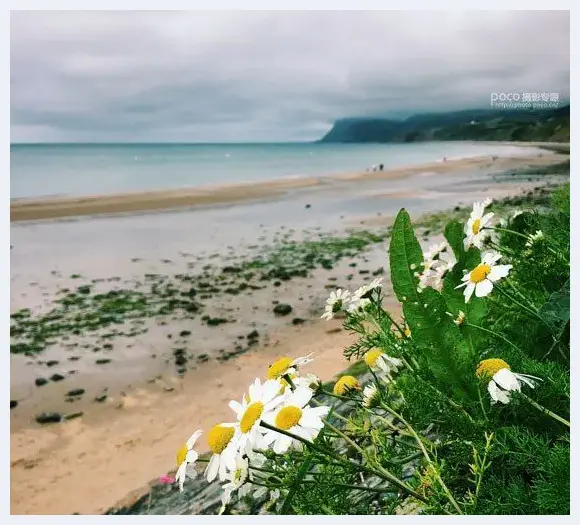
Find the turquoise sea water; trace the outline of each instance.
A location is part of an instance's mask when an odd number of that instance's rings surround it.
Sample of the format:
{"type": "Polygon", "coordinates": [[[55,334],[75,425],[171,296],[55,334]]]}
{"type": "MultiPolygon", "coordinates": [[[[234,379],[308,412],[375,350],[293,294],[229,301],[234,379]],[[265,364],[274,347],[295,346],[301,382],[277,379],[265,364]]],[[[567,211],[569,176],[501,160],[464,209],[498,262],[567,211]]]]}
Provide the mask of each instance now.
{"type": "Polygon", "coordinates": [[[409,144],[330,144],[308,143],[278,144],[77,144],[11,145],[11,198],[35,197],[57,195],[85,195],[167,189],[271,180],[287,177],[317,176],[364,170],[375,164],[384,164],[385,169],[437,161],[445,157],[451,159],[484,155],[514,156],[529,153],[529,149],[506,145],[460,142],[429,142],[409,144]]]}

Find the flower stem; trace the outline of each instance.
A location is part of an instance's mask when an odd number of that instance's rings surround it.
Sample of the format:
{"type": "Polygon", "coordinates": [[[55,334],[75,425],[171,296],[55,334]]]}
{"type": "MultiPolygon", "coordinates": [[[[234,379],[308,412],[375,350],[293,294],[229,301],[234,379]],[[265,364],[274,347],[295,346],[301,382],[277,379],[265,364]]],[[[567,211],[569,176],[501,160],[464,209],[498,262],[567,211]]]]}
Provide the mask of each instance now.
{"type": "Polygon", "coordinates": [[[475,325],[465,321],[465,325],[471,327],[481,330],[500,339],[501,339],[508,344],[513,348],[519,352],[521,352],[521,351],[517,346],[502,335],[498,333],[488,329],[481,326],[475,325]]]}
{"type": "Polygon", "coordinates": [[[391,414],[403,423],[416,439],[426,460],[433,470],[448,499],[458,513],[462,516],[463,512],[453,497],[451,493],[439,474],[421,440],[413,428],[403,417],[383,402],[381,402],[381,406],[391,414]]]}
{"type": "Polygon", "coordinates": [[[570,429],[570,422],[551,411],[536,402],[525,394],[520,392],[521,395],[533,406],[545,414],[551,417],[557,421],[565,425],[570,429]]]}
{"type": "Polygon", "coordinates": [[[380,472],[349,459],[343,459],[343,457],[335,452],[324,448],[301,437],[286,431],[270,425],[262,420],[260,425],[268,429],[290,437],[319,452],[334,459],[340,463],[347,466],[358,469],[377,476],[389,481],[417,499],[426,502],[424,497],[416,492],[408,485],[384,469],[380,472]]]}

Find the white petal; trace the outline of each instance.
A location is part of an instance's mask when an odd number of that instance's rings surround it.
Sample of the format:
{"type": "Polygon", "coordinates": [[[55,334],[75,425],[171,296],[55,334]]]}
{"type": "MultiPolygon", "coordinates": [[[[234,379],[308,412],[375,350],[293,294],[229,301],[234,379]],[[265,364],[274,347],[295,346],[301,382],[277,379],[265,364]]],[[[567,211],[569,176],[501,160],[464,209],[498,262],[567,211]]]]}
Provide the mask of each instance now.
{"type": "Polygon", "coordinates": [[[507,277],[513,265],[498,265],[492,267],[490,272],[487,277],[490,281],[495,282],[500,279],[507,277]]]}
{"type": "Polygon", "coordinates": [[[233,400],[229,402],[229,406],[235,413],[238,418],[242,417],[244,412],[244,408],[243,407],[239,402],[233,400]]]}
{"type": "Polygon", "coordinates": [[[496,384],[492,379],[488,384],[488,391],[492,400],[492,404],[497,403],[495,402],[499,401],[504,404],[509,403],[509,395],[507,392],[503,392],[496,384]]]}
{"type": "Polygon", "coordinates": [[[500,370],[494,374],[493,379],[499,386],[505,390],[512,391],[519,391],[521,387],[519,382],[517,378],[511,370],[505,368],[500,370]]]}
{"type": "Polygon", "coordinates": [[[196,462],[199,456],[197,452],[194,450],[189,450],[186,456],[186,460],[184,460],[188,463],[192,463],[196,462]]]}
{"type": "Polygon", "coordinates": [[[207,467],[205,472],[206,476],[208,482],[212,482],[216,478],[218,471],[220,460],[220,456],[216,454],[213,454],[207,467]]]}
{"type": "Polygon", "coordinates": [[[291,406],[297,406],[301,408],[308,404],[313,395],[313,392],[310,388],[303,386],[297,388],[290,396],[288,400],[287,404],[291,406]]]}
{"type": "MultiPolygon", "coordinates": [[[[226,471],[226,461],[225,461],[223,456],[220,456],[219,466],[218,471],[218,475],[221,482],[225,481],[227,472],[226,471]]],[[[234,467],[235,470],[235,461],[233,465],[234,467]]]]}
{"type": "MultiPolygon", "coordinates": [[[[293,366],[302,366],[309,363],[313,361],[314,360],[310,357],[314,354],[312,353],[311,353],[304,357],[299,357],[295,359],[292,363],[293,366]]],[[[342,297],[343,301],[345,297],[345,295],[344,294],[342,297]]]]}
{"type": "Polygon", "coordinates": [[[262,390],[260,381],[257,377],[253,384],[251,384],[249,388],[249,392],[250,402],[254,402],[261,399],[261,396],[262,390]]]}
{"type": "Polygon", "coordinates": [[[202,430],[198,430],[187,440],[186,444],[188,449],[191,449],[195,444],[198,438],[202,435],[202,430]]]}
{"type": "Polygon", "coordinates": [[[176,480],[178,481],[179,485],[180,491],[183,492],[183,486],[185,481],[186,471],[186,464],[184,461],[179,467],[176,473],[176,480]]]}
{"type": "Polygon", "coordinates": [[[476,297],[484,297],[488,295],[492,292],[493,288],[493,283],[486,279],[475,285],[475,293],[476,297]]]}
{"type": "Polygon", "coordinates": [[[536,384],[536,380],[541,382],[541,379],[534,376],[531,376],[526,374],[522,374],[514,373],[514,374],[519,381],[523,382],[527,385],[532,388],[535,388],[536,384]]]}
{"type": "Polygon", "coordinates": [[[280,390],[280,383],[276,380],[269,380],[264,383],[262,390],[262,394],[261,401],[265,404],[269,402],[274,399],[280,390]]]}
{"type": "Polygon", "coordinates": [[[495,213],[489,212],[491,213],[488,213],[482,217],[480,223],[480,227],[482,227],[486,226],[489,221],[493,218],[494,214],[495,213]]]}
{"type": "Polygon", "coordinates": [[[304,412],[306,415],[306,413],[314,415],[318,417],[322,417],[326,416],[329,412],[330,411],[330,407],[326,406],[320,406],[316,407],[309,407],[305,408],[304,412]]]}
{"type": "Polygon", "coordinates": [[[475,290],[475,285],[471,282],[469,282],[466,287],[464,291],[465,301],[465,303],[468,303],[472,295],[475,290]]]}
{"type": "Polygon", "coordinates": [[[307,428],[318,429],[323,428],[324,424],[320,417],[310,414],[303,414],[303,415],[300,421],[300,426],[307,428]]]}
{"type": "Polygon", "coordinates": [[[286,452],[292,443],[292,438],[289,437],[284,435],[282,435],[275,441],[274,445],[273,450],[276,454],[281,454],[286,452]]]}

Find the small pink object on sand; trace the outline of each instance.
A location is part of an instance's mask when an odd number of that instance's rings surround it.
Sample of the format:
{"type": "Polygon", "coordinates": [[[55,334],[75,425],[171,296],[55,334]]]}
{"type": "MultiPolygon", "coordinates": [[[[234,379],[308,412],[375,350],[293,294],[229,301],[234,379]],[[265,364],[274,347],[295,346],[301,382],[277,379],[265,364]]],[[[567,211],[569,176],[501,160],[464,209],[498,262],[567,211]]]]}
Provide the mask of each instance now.
{"type": "Polygon", "coordinates": [[[172,484],[175,482],[175,478],[172,477],[167,475],[164,475],[159,478],[159,482],[163,484],[172,484]]]}

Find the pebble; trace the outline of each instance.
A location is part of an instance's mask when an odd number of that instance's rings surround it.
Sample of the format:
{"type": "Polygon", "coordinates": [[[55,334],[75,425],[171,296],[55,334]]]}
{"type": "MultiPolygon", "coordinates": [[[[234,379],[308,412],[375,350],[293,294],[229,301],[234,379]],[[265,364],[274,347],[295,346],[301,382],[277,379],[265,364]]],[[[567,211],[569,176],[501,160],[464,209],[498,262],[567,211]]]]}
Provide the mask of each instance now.
{"type": "Polygon", "coordinates": [[[35,418],[37,423],[41,424],[56,423],[61,422],[62,418],[61,414],[56,412],[45,412],[40,414],[35,418]]]}

